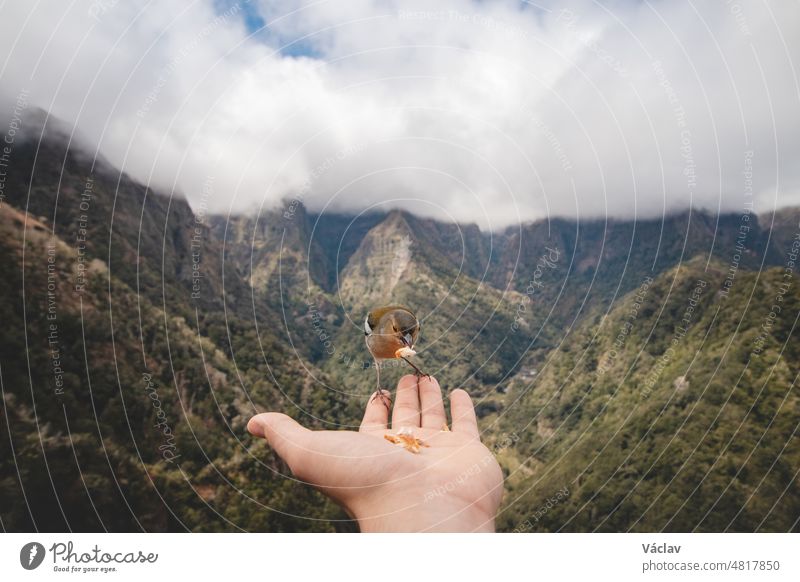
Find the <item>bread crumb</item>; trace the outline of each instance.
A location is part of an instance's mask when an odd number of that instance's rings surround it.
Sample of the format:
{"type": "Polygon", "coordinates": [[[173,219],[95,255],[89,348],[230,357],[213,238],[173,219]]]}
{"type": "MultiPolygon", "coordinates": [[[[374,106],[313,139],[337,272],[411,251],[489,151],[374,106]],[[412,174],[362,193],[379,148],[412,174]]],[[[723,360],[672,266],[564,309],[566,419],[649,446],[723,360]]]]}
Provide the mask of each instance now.
{"type": "Polygon", "coordinates": [[[416,351],[409,347],[405,346],[395,351],[395,356],[398,358],[408,357],[416,355],[416,351]]]}
{"type": "Polygon", "coordinates": [[[410,428],[406,427],[402,427],[396,435],[389,434],[385,434],[384,437],[387,441],[397,445],[402,446],[407,450],[415,454],[419,453],[422,447],[429,447],[421,440],[416,438],[410,428]]]}

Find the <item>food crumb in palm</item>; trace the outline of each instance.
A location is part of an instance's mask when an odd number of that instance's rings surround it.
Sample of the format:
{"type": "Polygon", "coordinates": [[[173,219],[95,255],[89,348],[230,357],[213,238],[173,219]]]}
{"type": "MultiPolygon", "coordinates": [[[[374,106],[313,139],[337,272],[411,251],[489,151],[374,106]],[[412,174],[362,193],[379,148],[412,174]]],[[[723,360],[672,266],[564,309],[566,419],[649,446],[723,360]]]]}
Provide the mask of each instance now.
{"type": "Polygon", "coordinates": [[[429,447],[421,440],[416,438],[412,431],[406,427],[402,427],[396,435],[389,434],[385,434],[384,437],[387,441],[397,445],[402,446],[407,450],[413,453],[419,453],[422,447],[429,447]]]}

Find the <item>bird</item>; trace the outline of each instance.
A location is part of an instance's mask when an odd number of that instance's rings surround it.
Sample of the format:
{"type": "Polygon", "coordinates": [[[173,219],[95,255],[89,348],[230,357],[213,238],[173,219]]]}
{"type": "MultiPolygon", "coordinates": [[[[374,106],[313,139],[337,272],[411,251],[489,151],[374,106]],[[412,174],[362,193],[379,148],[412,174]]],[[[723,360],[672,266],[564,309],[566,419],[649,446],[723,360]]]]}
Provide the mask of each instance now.
{"type": "Polygon", "coordinates": [[[410,361],[408,357],[415,355],[414,347],[419,336],[420,330],[420,322],[412,310],[402,305],[387,305],[370,310],[365,318],[364,325],[365,342],[368,350],[374,359],[377,373],[377,395],[388,409],[389,403],[383,393],[380,383],[380,369],[379,360],[388,359],[402,359],[414,369],[418,378],[422,376],[431,377],[410,361]]]}

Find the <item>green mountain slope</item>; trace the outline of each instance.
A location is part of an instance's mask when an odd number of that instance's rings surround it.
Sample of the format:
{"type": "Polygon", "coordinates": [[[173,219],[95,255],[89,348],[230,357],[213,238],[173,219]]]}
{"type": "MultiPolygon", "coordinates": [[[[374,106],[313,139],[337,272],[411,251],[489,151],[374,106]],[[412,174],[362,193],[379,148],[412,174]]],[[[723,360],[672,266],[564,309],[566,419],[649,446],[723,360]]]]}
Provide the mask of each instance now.
{"type": "Polygon", "coordinates": [[[794,274],[786,281],[783,269],[773,268],[761,273],[744,273],[726,297],[720,293],[727,272],[724,265],[696,259],[664,273],[623,298],[607,316],[599,314],[569,333],[561,346],[549,353],[532,381],[516,383],[505,397],[505,414],[484,419],[487,430],[514,435],[513,446],[502,453],[510,477],[502,519],[505,529],[515,529],[528,522],[532,530],[635,531],[786,531],[796,527],[800,511],[798,426],[800,402],[795,384],[800,367],[796,327],[800,306],[800,290],[794,274]],[[566,487],[570,493],[542,514],[530,510],[566,487]],[[771,306],[783,306],[776,318],[771,306]]]}
{"type": "MultiPolygon", "coordinates": [[[[0,510],[5,528],[10,530],[155,531],[267,529],[306,529],[310,526],[301,509],[296,519],[268,508],[314,507],[319,516],[344,518],[341,512],[310,490],[280,476],[280,463],[266,447],[247,438],[244,426],[256,404],[290,410],[290,400],[302,401],[297,388],[284,394],[252,369],[239,370],[211,340],[198,334],[196,322],[169,315],[112,276],[103,262],[94,258],[88,268],[83,292],[75,294],[77,251],[50,233],[45,225],[5,205],[0,210],[0,255],[3,333],[2,351],[3,433],[12,437],[0,440],[0,510]],[[235,380],[241,374],[247,391],[235,380]]],[[[304,372],[288,362],[273,370],[280,386],[302,386],[304,372]]]]}

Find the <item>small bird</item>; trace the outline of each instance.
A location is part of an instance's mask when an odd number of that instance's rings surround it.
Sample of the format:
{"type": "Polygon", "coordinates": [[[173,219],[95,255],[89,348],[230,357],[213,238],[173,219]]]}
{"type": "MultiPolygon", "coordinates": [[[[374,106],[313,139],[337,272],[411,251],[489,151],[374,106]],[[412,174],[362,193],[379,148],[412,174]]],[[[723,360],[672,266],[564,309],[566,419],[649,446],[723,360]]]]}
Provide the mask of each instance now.
{"type": "Polygon", "coordinates": [[[407,358],[416,354],[414,347],[420,331],[420,324],[415,314],[405,306],[397,305],[390,305],[371,310],[367,315],[364,324],[365,340],[367,348],[375,360],[377,375],[377,394],[388,409],[389,403],[381,390],[380,381],[380,369],[379,360],[386,359],[402,359],[412,367],[418,376],[428,376],[407,358]]]}

